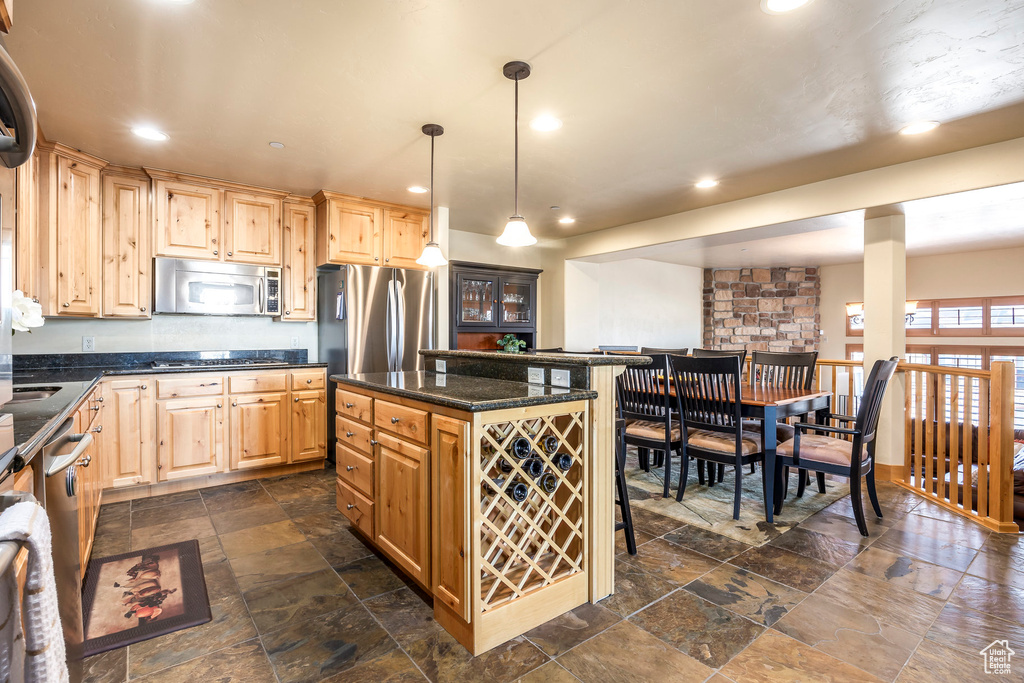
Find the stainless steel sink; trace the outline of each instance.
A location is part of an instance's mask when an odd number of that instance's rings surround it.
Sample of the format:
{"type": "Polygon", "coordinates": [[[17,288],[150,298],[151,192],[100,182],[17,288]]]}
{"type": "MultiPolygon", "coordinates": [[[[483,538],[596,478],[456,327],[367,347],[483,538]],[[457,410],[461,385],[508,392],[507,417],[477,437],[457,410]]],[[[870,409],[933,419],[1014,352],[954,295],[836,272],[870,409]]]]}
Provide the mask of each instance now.
{"type": "Polygon", "coordinates": [[[7,402],[8,405],[26,403],[44,400],[49,398],[61,391],[62,387],[56,386],[28,386],[22,387],[16,386],[12,388],[13,398],[7,402]]]}

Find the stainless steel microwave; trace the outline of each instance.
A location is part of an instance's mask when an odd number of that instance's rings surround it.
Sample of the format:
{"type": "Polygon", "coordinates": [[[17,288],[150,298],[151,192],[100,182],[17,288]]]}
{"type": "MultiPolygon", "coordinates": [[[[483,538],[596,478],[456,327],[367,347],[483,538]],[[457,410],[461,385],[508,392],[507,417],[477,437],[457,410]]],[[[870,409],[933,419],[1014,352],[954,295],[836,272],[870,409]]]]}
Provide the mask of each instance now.
{"type": "Polygon", "coordinates": [[[163,258],[155,258],[154,274],[155,313],[221,315],[280,316],[280,269],[273,267],[163,258]]]}

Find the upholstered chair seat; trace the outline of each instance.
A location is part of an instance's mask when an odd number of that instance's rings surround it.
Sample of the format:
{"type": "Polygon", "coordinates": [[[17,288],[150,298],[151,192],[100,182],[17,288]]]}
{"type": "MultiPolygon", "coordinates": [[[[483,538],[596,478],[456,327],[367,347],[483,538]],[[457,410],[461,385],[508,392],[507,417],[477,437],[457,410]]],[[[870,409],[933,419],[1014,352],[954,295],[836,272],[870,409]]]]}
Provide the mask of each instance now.
{"type": "MultiPolygon", "coordinates": [[[[627,421],[626,430],[626,435],[642,438],[656,440],[665,438],[665,423],[661,421],[637,420],[627,421]]],[[[681,433],[679,421],[671,421],[670,438],[673,441],[679,441],[681,433]]]]}
{"type": "MultiPolygon", "coordinates": [[[[790,425],[783,422],[776,422],[776,438],[778,443],[794,438],[795,433],[795,429],[790,425]]],[[[748,431],[759,435],[762,430],[762,421],[757,419],[749,418],[744,418],[742,426],[744,431],[748,431]]]]}
{"type": "MultiPolygon", "coordinates": [[[[688,431],[687,445],[691,447],[725,453],[735,453],[736,447],[735,436],[724,433],[701,429],[692,429],[688,431]]],[[[749,455],[760,452],[760,434],[744,431],[741,438],[742,455],[749,455]]]]}
{"type": "MultiPolygon", "coordinates": [[[[852,458],[852,442],[843,439],[811,434],[805,434],[800,437],[799,456],[800,461],[811,461],[849,466],[852,458]]],[[[777,450],[778,455],[789,456],[793,455],[795,439],[780,443],[777,450]]]]}

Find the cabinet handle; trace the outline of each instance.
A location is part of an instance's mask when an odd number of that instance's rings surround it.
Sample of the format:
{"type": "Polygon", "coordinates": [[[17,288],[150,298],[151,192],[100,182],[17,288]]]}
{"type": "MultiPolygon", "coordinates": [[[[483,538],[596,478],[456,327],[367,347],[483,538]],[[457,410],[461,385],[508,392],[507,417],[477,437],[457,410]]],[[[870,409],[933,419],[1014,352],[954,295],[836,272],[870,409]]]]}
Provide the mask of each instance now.
{"type": "Polygon", "coordinates": [[[297,396],[295,399],[294,397],[294,402],[299,402],[300,400],[297,396]]]}
{"type": "Polygon", "coordinates": [[[101,403],[104,402],[104,397],[100,396],[102,397],[98,397],[94,400],[101,403]]]}
{"type": "Polygon", "coordinates": [[[397,424],[400,420],[400,418],[398,417],[392,417],[391,420],[392,424],[397,424]]]}
{"type": "Polygon", "coordinates": [[[142,390],[146,390],[148,388],[146,384],[144,384],[140,386],[142,390]]]}
{"type": "Polygon", "coordinates": [[[379,261],[379,257],[376,257],[375,255],[374,259],[375,261],[379,261]]]}
{"type": "Polygon", "coordinates": [[[94,411],[99,411],[101,408],[101,406],[93,406],[89,408],[94,411]]]}
{"type": "Polygon", "coordinates": [[[292,311],[288,310],[284,312],[286,316],[290,316],[292,311]]]}
{"type": "Polygon", "coordinates": [[[354,504],[347,504],[346,509],[349,510],[350,510],[356,507],[354,504]]]}
{"type": "Polygon", "coordinates": [[[101,433],[103,428],[102,425],[99,425],[92,430],[95,433],[101,433]]]}
{"type": "Polygon", "coordinates": [[[237,401],[236,401],[232,403],[233,408],[234,407],[237,407],[237,401]]]}
{"type": "Polygon", "coordinates": [[[140,308],[140,311],[144,313],[147,311],[147,308],[144,306],[140,308]]]}
{"type": "Polygon", "coordinates": [[[227,254],[227,256],[233,256],[233,252],[232,251],[228,251],[227,254]]]}
{"type": "Polygon", "coordinates": [[[39,301],[38,297],[32,297],[32,301],[35,303],[39,303],[39,301]]]}
{"type": "Polygon", "coordinates": [[[352,438],[350,437],[354,436],[354,432],[350,431],[346,431],[346,437],[352,438]]]}
{"type": "Polygon", "coordinates": [[[70,303],[69,302],[65,302],[61,305],[66,308],[70,307],[70,303]]]}
{"type": "Polygon", "coordinates": [[[312,379],[308,379],[306,380],[307,384],[311,384],[312,383],[312,379]]]}
{"type": "Polygon", "coordinates": [[[218,255],[218,250],[215,250],[211,253],[213,253],[213,255],[218,255]]]}
{"type": "Polygon", "coordinates": [[[389,262],[390,261],[390,257],[387,257],[385,260],[385,262],[389,262]]]}
{"type": "Polygon", "coordinates": [[[371,446],[375,446],[378,445],[379,442],[376,440],[372,440],[371,438],[370,442],[369,442],[371,446]]]}
{"type": "Polygon", "coordinates": [[[218,403],[217,405],[216,403],[216,406],[218,409],[222,407],[222,404],[218,403]]]}
{"type": "Polygon", "coordinates": [[[346,466],[346,471],[348,471],[350,472],[357,468],[357,466],[353,466],[349,465],[350,466],[346,466]]]}
{"type": "Polygon", "coordinates": [[[351,409],[353,406],[354,408],[354,403],[346,402],[345,405],[346,408],[351,409]]]}

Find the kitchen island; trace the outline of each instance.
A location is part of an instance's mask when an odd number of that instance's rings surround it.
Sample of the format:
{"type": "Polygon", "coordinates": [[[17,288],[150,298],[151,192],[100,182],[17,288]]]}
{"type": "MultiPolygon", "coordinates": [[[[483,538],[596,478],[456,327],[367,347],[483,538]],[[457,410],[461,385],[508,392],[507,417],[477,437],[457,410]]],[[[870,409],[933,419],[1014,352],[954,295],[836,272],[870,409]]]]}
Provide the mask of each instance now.
{"type": "MultiPolygon", "coordinates": [[[[404,372],[330,376],[337,385],[336,407],[338,507],[371,542],[434,598],[434,618],[476,656],[580,605],[610,595],[613,564],[612,411],[595,421],[593,410],[614,399],[613,381],[605,393],[584,386],[560,387],[458,372],[404,372]],[[606,592],[594,594],[594,575],[610,579],[606,592]],[[595,440],[594,428],[608,432],[595,440]]],[[[614,361],[603,366],[609,374],[626,363],[614,361]]]]}

